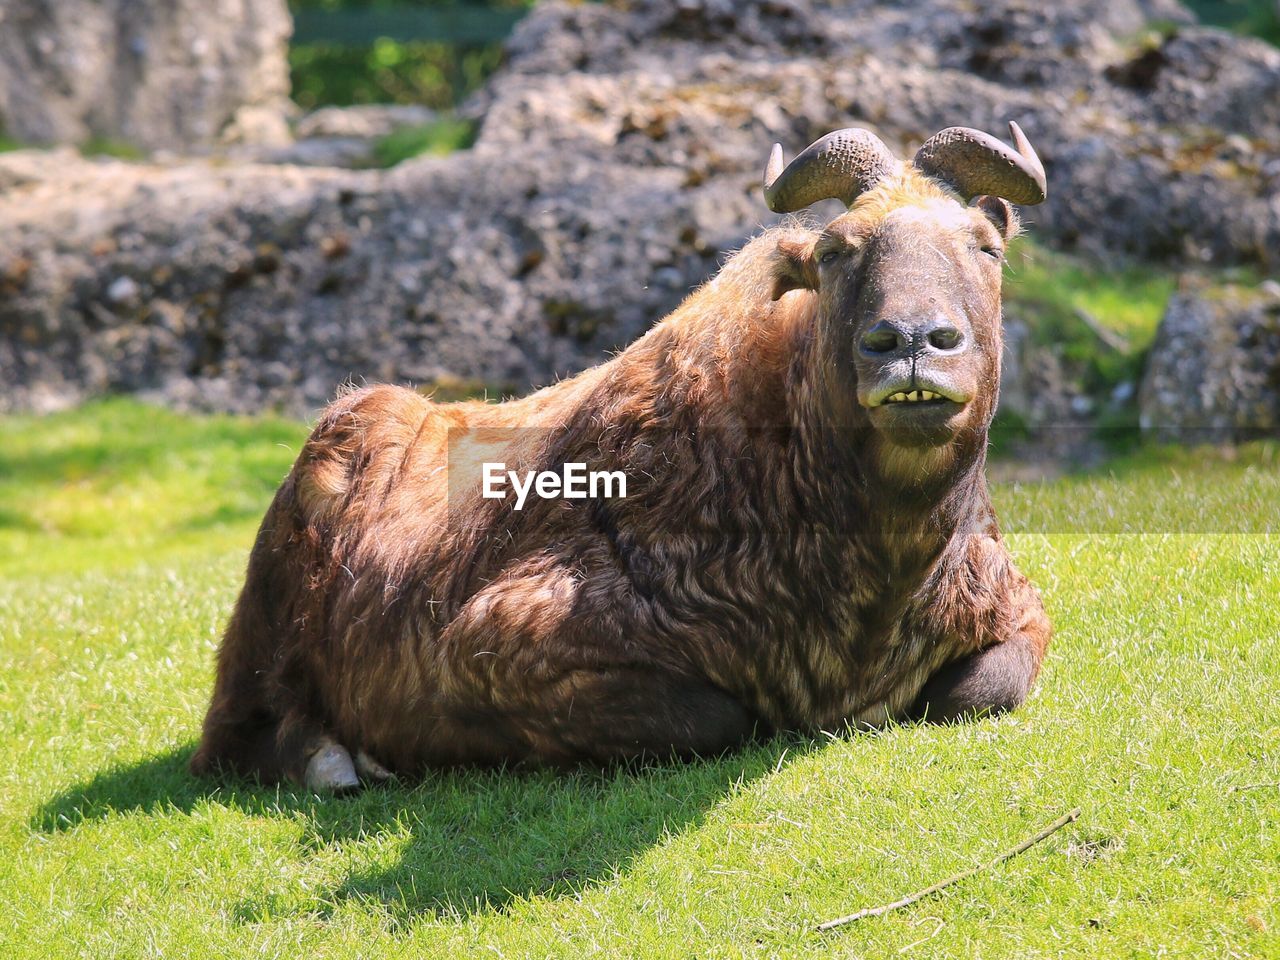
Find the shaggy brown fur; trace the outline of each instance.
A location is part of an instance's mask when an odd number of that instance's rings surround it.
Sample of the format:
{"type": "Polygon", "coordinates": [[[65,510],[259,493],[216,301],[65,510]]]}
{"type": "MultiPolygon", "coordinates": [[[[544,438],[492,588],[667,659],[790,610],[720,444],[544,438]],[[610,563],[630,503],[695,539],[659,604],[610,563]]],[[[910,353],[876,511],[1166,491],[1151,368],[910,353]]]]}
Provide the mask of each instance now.
{"type": "Polygon", "coordinates": [[[523,399],[502,403],[437,404],[408,389],[382,385],[350,392],[327,408],[266,515],[218,658],[216,686],[193,769],[201,774],[219,766],[264,779],[299,778],[320,745],[338,743],[400,773],[465,762],[562,762],[719,751],[754,734],[779,729],[832,729],[927,713],[940,718],[1016,706],[1032,685],[1050,629],[1035,591],[1013,566],[996,526],[983,475],[987,428],[995,405],[1000,352],[999,265],[977,251],[1016,230],[1010,210],[967,208],[933,183],[909,172],[871,192],[822,232],[786,225],[757,237],[671,315],[613,360],[523,399]],[[956,382],[973,382],[974,396],[951,421],[944,440],[915,437],[864,398],[872,375],[852,352],[857,332],[895,303],[900,288],[949,297],[976,342],[956,382]],[[628,475],[626,499],[536,499],[481,499],[478,461],[505,461],[509,469],[553,469],[570,460],[628,475]],[[919,252],[911,231],[924,231],[932,252],[919,252]]]}

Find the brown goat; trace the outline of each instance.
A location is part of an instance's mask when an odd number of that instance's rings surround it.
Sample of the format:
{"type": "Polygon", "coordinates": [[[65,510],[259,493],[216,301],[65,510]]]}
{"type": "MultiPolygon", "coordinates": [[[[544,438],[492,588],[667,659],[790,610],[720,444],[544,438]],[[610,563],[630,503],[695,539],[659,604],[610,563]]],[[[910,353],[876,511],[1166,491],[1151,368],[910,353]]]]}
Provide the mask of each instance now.
{"type": "Polygon", "coordinates": [[[770,162],[768,197],[775,209],[797,209],[822,196],[842,196],[851,208],[820,231],[787,224],[756,237],[711,280],[619,356],[564,382],[511,402],[437,404],[408,389],[382,385],[347,393],[324,412],[264,519],[218,659],[216,687],[193,766],[345,790],[365,778],[458,763],[601,761],[642,755],[709,754],[768,731],[833,729],[926,715],[941,720],[1017,706],[1028,693],[1051,633],[1036,591],[1014,567],[998,531],[983,472],[999,377],[1001,258],[1017,220],[1006,201],[975,192],[1034,202],[1044,176],[1019,131],[1017,153],[969,131],[950,155],[937,141],[903,165],[864,131],[843,131],[812,146],[779,177],[779,157],[770,162]],[[626,475],[626,496],[496,498],[484,496],[479,467],[487,461],[525,472],[576,463],[626,475]]]}

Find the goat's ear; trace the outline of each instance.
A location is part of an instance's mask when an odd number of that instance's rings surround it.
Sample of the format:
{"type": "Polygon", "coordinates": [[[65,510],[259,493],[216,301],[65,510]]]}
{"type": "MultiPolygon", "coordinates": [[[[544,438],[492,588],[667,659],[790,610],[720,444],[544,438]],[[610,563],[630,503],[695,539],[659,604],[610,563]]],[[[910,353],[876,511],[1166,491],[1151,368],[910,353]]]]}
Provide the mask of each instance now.
{"type": "Polygon", "coordinates": [[[813,258],[813,242],[794,238],[785,237],[779,240],[774,260],[772,300],[776,300],[789,291],[799,289],[817,290],[818,280],[813,258]]]}
{"type": "Polygon", "coordinates": [[[1019,216],[1010,203],[1000,197],[985,195],[978,198],[976,205],[1000,233],[1003,238],[1007,241],[1018,235],[1020,228],[1019,216]]]}

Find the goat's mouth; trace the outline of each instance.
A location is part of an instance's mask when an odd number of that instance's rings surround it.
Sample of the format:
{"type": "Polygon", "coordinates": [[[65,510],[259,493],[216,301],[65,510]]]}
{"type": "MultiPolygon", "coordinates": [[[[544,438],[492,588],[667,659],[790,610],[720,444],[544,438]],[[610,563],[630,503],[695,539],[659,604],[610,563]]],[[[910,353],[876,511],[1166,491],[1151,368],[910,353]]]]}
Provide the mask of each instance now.
{"type": "Polygon", "coordinates": [[[929,408],[955,410],[967,404],[970,398],[956,388],[944,383],[913,380],[907,383],[895,382],[885,383],[868,392],[863,404],[869,408],[896,406],[903,408],[929,408]]]}
{"type": "Polygon", "coordinates": [[[930,403],[934,404],[943,403],[959,403],[942,394],[925,389],[906,391],[900,391],[884,398],[878,405],[885,405],[899,403],[930,403]]]}
{"type": "Polygon", "coordinates": [[[939,377],[916,377],[908,379],[889,378],[867,391],[862,398],[875,429],[896,445],[911,447],[935,447],[950,442],[955,436],[971,397],[956,386],[939,377]]]}

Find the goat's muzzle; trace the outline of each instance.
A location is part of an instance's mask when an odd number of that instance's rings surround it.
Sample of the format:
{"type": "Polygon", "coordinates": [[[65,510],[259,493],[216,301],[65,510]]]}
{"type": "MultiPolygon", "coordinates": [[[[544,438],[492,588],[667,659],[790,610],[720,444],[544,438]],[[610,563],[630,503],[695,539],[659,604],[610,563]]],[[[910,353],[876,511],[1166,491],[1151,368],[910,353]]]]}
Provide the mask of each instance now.
{"type": "Polygon", "coordinates": [[[858,400],[868,411],[875,428],[896,444],[907,446],[932,446],[950,441],[975,391],[971,353],[972,341],[964,323],[940,314],[924,317],[881,319],[862,333],[857,342],[858,400]]]}

